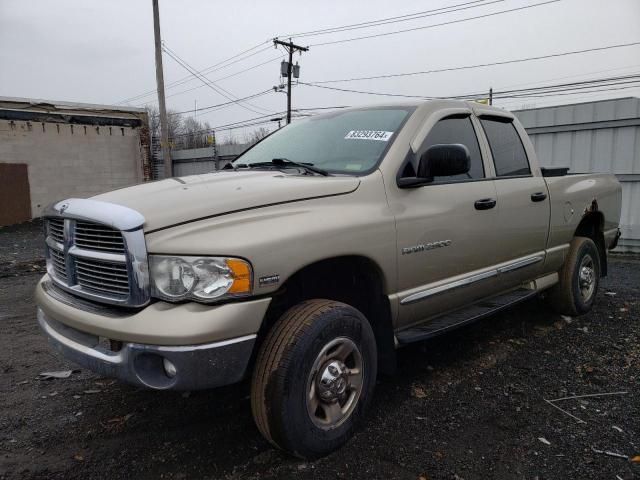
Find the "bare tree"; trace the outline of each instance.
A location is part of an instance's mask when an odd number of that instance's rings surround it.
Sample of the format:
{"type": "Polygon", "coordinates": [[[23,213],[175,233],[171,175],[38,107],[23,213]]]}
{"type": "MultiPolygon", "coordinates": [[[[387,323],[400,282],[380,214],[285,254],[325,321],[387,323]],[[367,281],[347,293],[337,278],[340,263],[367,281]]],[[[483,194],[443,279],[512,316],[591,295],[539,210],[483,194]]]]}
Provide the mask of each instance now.
{"type": "MultiPolygon", "coordinates": [[[[208,122],[201,122],[195,118],[190,116],[186,116],[173,110],[168,110],[168,127],[170,143],[173,149],[182,149],[203,148],[211,145],[213,132],[208,122]]],[[[146,108],[149,119],[151,133],[155,138],[159,138],[160,134],[160,126],[158,110],[157,106],[147,106],[146,108]]]]}
{"type": "Polygon", "coordinates": [[[152,105],[146,105],[145,107],[149,121],[149,127],[151,135],[155,137],[159,137],[160,133],[160,122],[158,108],[152,105]]]}
{"type": "MultiPolygon", "coordinates": [[[[184,121],[182,114],[179,113],[173,110],[168,110],[167,112],[169,140],[172,142],[181,135],[184,121]]],[[[149,120],[151,133],[155,138],[160,138],[160,122],[158,108],[153,105],[147,105],[146,108],[149,120]]]]}
{"type": "Polygon", "coordinates": [[[245,135],[245,143],[252,144],[256,143],[263,138],[270,134],[272,132],[266,127],[261,127],[245,135]]]}
{"type": "Polygon", "coordinates": [[[234,134],[232,130],[229,130],[226,136],[220,139],[219,138],[218,144],[221,145],[235,145],[240,144],[240,142],[236,136],[234,134]]]}
{"type": "Polygon", "coordinates": [[[200,123],[193,117],[188,117],[183,120],[182,143],[182,148],[190,149],[191,148],[200,148],[201,127],[200,123]]]}

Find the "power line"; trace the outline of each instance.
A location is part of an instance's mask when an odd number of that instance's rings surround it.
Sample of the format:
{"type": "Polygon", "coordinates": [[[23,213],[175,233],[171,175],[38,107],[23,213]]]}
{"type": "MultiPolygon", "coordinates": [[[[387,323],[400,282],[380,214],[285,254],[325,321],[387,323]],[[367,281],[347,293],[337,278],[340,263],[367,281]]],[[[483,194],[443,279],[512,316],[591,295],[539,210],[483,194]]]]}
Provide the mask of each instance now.
{"type": "MultiPolygon", "coordinates": [[[[273,93],[273,89],[269,88],[261,92],[256,93],[251,95],[227,102],[219,104],[212,105],[200,108],[198,110],[199,113],[227,106],[230,106],[237,103],[237,101],[242,101],[255,98],[271,93],[273,93]]],[[[193,109],[182,111],[169,113],[169,116],[174,115],[178,115],[192,112],[193,109]]]]}
{"type": "MultiPolygon", "coordinates": [[[[251,123],[250,119],[243,122],[235,122],[237,123],[213,127],[209,129],[176,135],[173,138],[181,137],[190,135],[211,133],[216,132],[227,131],[250,127],[271,124],[273,119],[260,119],[263,118],[270,117],[270,114],[263,117],[257,117],[259,118],[251,123]]],[[[576,92],[573,94],[584,93],[603,93],[601,92],[620,90],[626,88],[636,88],[634,87],[622,87],[620,88],[614,88],[603,90],[588,92],[576,92]]],[[[317,107],[315,108],[304,109],[307,110],[316,110],[324,108],[348,108],[346,107],[317,107]]],[[[305,115],[293,115],[294,118],[299,117],[305,115]]],[[[280,116],[286,112],[279,112],[280,116]]]]}
{"type": "Polygon", "coordinates": [[[585,72],[580,74],[568,75],[557,77],[545,78],[544,80],[514,84],[505,85],[503,88],[523,87],[531,85],[539,85],[549,81],[562,80],[574,78],[581,78],[596,74],[613,72],[617,71],[635,69],[640,67],[640,64],[636,64],[634,65],[628,65],[624,67],[612,68],[594,71],[585,72]]]}
{"type": "Polygon", "coordinates": [[[612,77],[608,77],[597,79],[593,79],[575,82],[556,84],[549,86],[543,86],[509,90],[501,90],[500,94],[520,93],[524,93],[532,91],[537,91],[568,87],[580,88],[580,86],[594,86],[589,84],[608,82],[625,83],[629,83],[623,81],[628,80],[638,81],[636,80],[640,78],[640,74],[637,73],[628,75],[612,77]]]}
{"type": "MultiPolygon", "coordinates": [[[[516,90],[512,90],[503,92],[494,92],[494,98],[502,100],[509,99],[535,97],[546,97],[560,95],[572,95],[586,93],[595,93],[633,88],[640,86],[640,73],[622,77],[616,77],[606,78],[584,82],[576,82],[572,84],[559,84],[527,89],[522,93],[516,90]],[[555,89],[550,91],[551,87],[555,89]]],[[[478,98],[487,94],[485,92],[471,94],[455,95],[444,97],[432,97],[412,95],[388,94],[381,94],[387,96],[400,96],[421,99],[469,99],[478,98]]],[[[210,128],[216,130],[222,127],[229,127],[238,128],[251,125],[245,125],[246,122],[254,122],[271,116],[271,114],[210,128]]],[[[293,111],[298,112],[331,109],[338,109],[351,108],[347,105],[341,105],[337,106],[298,108],[293,111]]],[[[276,115],[284,113],[285,112],[277,112],[276,115]]],[[[322,87],[332,89],[334,87],[322,87]]]]}
{"type": "MultiPolygon", "coordinates": [[[[640,82],[640,74],[604,78],[585,81],[543,86],[525,89],[502,91],[494,91],[493,96],[497,99],[525,97],[546,94],[549,96],[555,92],[563,92],[571,90],[580,90],[597,86],[612,86],[640,82]]],[[[440,96],[413,95],[385,92],[378,92],[358,90],[299,82],[302,85],[343,92],[379,96],[429,100],[430,99],[471,99],[480,97],[486,95],[486,92],[469,93],[460,95],[440,96]]]]}
{"type": "Polygon", "coordinates": [[[203,135],[222,132],[223,131],[228,131],[243,128],[262,125],[271,124],[273,120],[268,119],[264,120],[261,120],[244,124],[240,124],[226,127],[219,127],[202,130],[191,132],[187,132],[175,135],[170,139],[173,140],[187,136],[198,135],[203,135]]]}
{"type": "MultiPolygon", "coordinates": [[[[281,58],[279,54],[278,56],[270,59],[265,62],[260,63],[236,72],[232,74],[212,80],[212,82],[218,82],[241,74],[254,69],[268,64],[272,62],[281,58]]],[[[201,88],[206,85],[199,85],[194,87],[177,92],[165,97],[168,98],[180,95],[201,88]]]]}
{"type": "MultiPolygon", "coordinates": [[[[177,138],[190,135],[211,133],[221,131],[229,130],[270,123],[272,123],[272,119],[273,115],[283,115],[287,112],[275,112],[274,114],[266,115],[227,124],[219,125],[205,129],[193,131],[194,132],[187,132],[175,135],[171,138],[177,138]]],[[[299,117],[304,114],[294,115],[294,117],[299,117]]]]}
{"type": "MultiPolygon", "coordinates": [[[[210,133],[214,131],[218,132],[267,124],[273,122],[270,118],[272,115],[265,115],[236,122],[220,125],[194,132],[176,135],[175,137],[179,137],[188,135],[210,133]]],[[[570,95],[590,93],[600,93],[638,87],[633,85],[618,87],[606,87],[598,90],[584,91],[578,91],[567,93],[550,92],[537,94],[527,95],[523,97],[542,97],[560,95],[570,95]]],[[[350,105],[338,105],[340,106],[317,107],[298,108],[293,112],[312,111],[317,110],[350,108],[350,105]]],[[[287,112],[276,112],[274,115],[282,115],[287,112]]],[[[298,118],[304,114],[294,114],[292,115],[298,118]]],[[[638,79],[634,82],[640,82],[640,74],[637,74],[638,79]]],[[[459,98],[464,96],[453,96],[447,98],[459,98]]],[[[511,96],[506,98],[522,98],[517,96],[511,96]]],[[[594,88],[592,85],[584,88],[594,88]]],[[[552,87],[551,85],[544,88],[552,87]]],[[[429,98],[427,97],[418,97],[421,98],[429,98]]]]}
{"type": "MultiPolygon", "coordinates": [[[[197,73],[206,74],[223,69],[273,48],[269,45],[255,52],[245,55],[245,54],[270,42],[270,41],[266,42],[262,42],[249,49],[203,69],[197,73]],[[233,62],[227,63],[228,61],[235,59],[233,62]]],[[[116,105],[137,100],[156,93],[156,90],[150,90],[143,93],[127,98],[116,103],[116,105]]],[[[192,81],[193,79],[192,75],[188,75],[172,82],[165,86],[168,89],[192,81]]]]}
{"type": "MultiPolygon", "coordinates": [[[[199,71],[199,73],[206,74],[223,69],[261,53],[272,48],[268,46],[267,47],[245,56],[225,65],[217,67],[221,62],[205,68],[199,71]]],[[[193,80],[192,76],[188,75],[172,82],[165,87],[172,88],[189,82],[193,80]]],[[[129,98],[117,103],[127,103],[155,93],[155,91],[151,90],[129,98]]]]}
{"type": "Polygon", "coordinates": [[[393,35],[427,29],[479,19],[527,9],[541,6],[562,1],[560,0],[548,0],[539,3],[490,13],[467,18],[449,21],[420,27],[416,27],[384,33],[374,34],[320,43],[309,45],[314,47],[330,45],[361,40],[393,35]]]}
{"type": "Polygon", "coordinates": [[[327,110],[330,109],[338,109],[351,108],[351,106],[349,105],[341,105],[339,106],[335,106],[319,107],[299,108],[293,110],[294,112],[303,111],[327,110]]]}
{"type": "Polygon", "coordinates": [[[421,95],[411,95],[388,93],[365,91],[359,90],[334,87],[303,82],[297,82],[301,85],[319,88],[350,93],[354,93],[370,95],[378,96],[399,97],[403,98],[422,99],[432,99],[435,97],[428,97],[421,95]]]}
{"type": "MultiPolygon", "coordinates": [[[[558,96],[562,96],[593,93],[615,91],[620,90],[631,89],[640,87],[640,79],[633,82],[623,82],[626,83],[633,83],[633,85],[622,86],[601,88],[599,89],[588,90],[588,88],[595,88],[593,87],[587,87],[576,89],[571,89],[576,91],[568,91],[560,90],[557,92],[551,92],[538,94],[514,95],[502,98],[508,99],[525,98],[537,98],[558,96]],[[566,92],[564,93],[558,93],[560,92],[566,92]]],[[[622,85],[622,83],[618,84],[610,84],[613,85],[622,85]]]]}
{"type": "MultiPolygon", "coordinates": [[[[515,84],[504,85],[502,88],[525,87],[531,85],[533,86],[543,84],[546,82],[576,78],[581,78],[591,76],[597,74],[613,72],[624,70],[637,69],[640,65],[640,64],[628,65],[624,67],[613,68],[586,72],[580,74],[568,75],[557,77],[551,77],[538,81],[515,84]]],[[[501,103],[501,108],[506,108],[512,105],[523,105],[518,102],[509,102],[507,103],[501,103]]],[[[594,91],[595,92],[576,92],[576,94],[580,94],[599,93],[594,91]]],[[[576,97],[571,101],[581,98],[589,98],[585,96],[580,97],[576,97]]],[[[517,98],[513,99],[517,101],[517,98]]],[[[589,79],[593,80],[594,78],[589,79]]]]}
{"type": "MultiPolygon", "coordinates": [[[[239,106],[255,113],[262,113],[268,110],[261,109],[263,112],[253,109],[258,107],[251,105],[255,108],[252,108],[242,103],[242,100],[238,100],[238,98],[230,92],[212,82],[206,77],[198,72],[181,58],[178,55],[165,45],[163,45],[163,50],[174,60],[180,65],[199,79],[207,86],[222,96],[233,102],[236,102],[239,106]]],[[[251,103],[246,102],[249,106],[251,103]]]]}
{"type": "MultiPolygon", "coordinates": [[[[178,137],[196,134],[210,133],[214,131],[223,131],[267,124],[272,123],[271,115],[263,115],[261,116],[221,125],[193,132],[175,135],[174,137],[178,137]]],[[[544,92],[536,94],[525,95],[521,97],[517,95],[503,97],[503,99],[515,98],[538,97],[543,97],[559,95],[568,95],[598,93],[621,90],[631,88],[638,88],[634,85],[627,85],[629,86],[613,87],[609,86],[596,90],[575,91],[566,93],[557,93],[561,91],[551,92],[544,92]]],[[[298,112],[308,111],[351,108],[349,105],[340,105],[336,106],[299,108],[294,110],[293,117],[300,117],[305,115],[298,112]]],[[[464,95],[448,97],[449,98],[460,98],[471,95],[469,93],[464,95]]],[[[548,88],[560,86],[564,86],[564,83],[559,85],[550,85],[540,88],[548,88]]],[[[634,76],[639,79],[634,81],[634,83],[640,82],[640,74],[634,76]]],[[[272,115],[282,115],[286,112],[277,112],[272,115]]],[[[593,86],[585,86],[581,88],[596,88],[593,86]]],[[[273,90],[269,90],[262,93],[267,93],[273,90]]],[[[429,98],[427,97],[418,97],[421,98],[429,98]]],[[[564,90],[571,90],[567,88],[564,90]]]]}
{"type": "MultiPolygon", "coordinates": [[[[611,90],[601,90],[603,91],[579,92],[575,92],[575,95],[580,94],[580,96],[571,98],[570,101],[573,102],[583,99],[593,99],[593,95],[597,95],[608,94],[607,97],[602,99],[603,100],[622,98],[618,96],[614,97],[607,93],[611,90]]],[[[512,99],[515,100],[521,100],[519,101],[512,101],[501,105],[501,108],[511,109],[514,105],[517,108],[525,109],[524,108],[527,104],[522,103],[521,99],[512,99]]],[[[561,104],[557,104],[557,100],[546,100],[542,99],[541,102],[546,102],[539,106],[538,103],[533,104],[540,108],[553,106],[556,105],[563,105],[561,104]]],[[[640,87],[625,87],[618,89],[610,89],[613,90],[620,90],[634,88],[640,88],[640,87]]]]}
{"type": "Polygon", "coordinates": [[[495,0],[491,1],[483,0],[476,0],[459,4],[398,16],[346,25],[321,29],[310,31],[280,35],[275,38],[298,38],[336,33],[359,29],[377,27],[383,25],[414,20],[427,17],[445,14],[467,9],[480,7],[505,1],[506,0],[495,0]]]}
{"type": "MultiPolygon", "coordinates": [[[[496,99],[504,99],[534,96],[553,96],[553,91],[549,92],[549,89],[557,88],[565,88],[557,92],[571,90],[579,90],[574,93],[591,93],[589,92],[581,92],[579,87],[583,85],[587,88],[594,88],[598,82],[611,82],[621,80],[633,80],[634,83],[640,80],[640,73],[631,75],[588,80],[587,81],[547,85],[539,87],[516,90],[506,90],[493,92],[496,99]],[[517,92],[532,92],[531,95],[518,95],[517,92]],[[575,86],[575,88],[567,88],[567,87],[575,86]],[[538,94],[534,93],[539,90],[538,94]]],[[[468,94],[458,95],[447,97],[429,97],[417,95],[405,95],[376,92],[365,92],[347,89],[338,89],[341,91],[352,93],[364,93],[373,95],[390,96],[398,96],[415,99],[443,99],[448,98],[469,99],[478,98],[486,94],[486,92],[479,92],[468,94]]],[[[299,108],[291,110],[294,112],[350,108],[352,105],[340,105],[336,106],[299,108]]],[[[200,108],[198,112],[203,112],[227,106],[233,105],[235,101],[224,102],[226,103],[215,104],[200,108]]],[[[268,89],[240,98],[240,101],[259,97],[273,92],[273,89],[268,89]]],[[[189,109],[184,111],[168,113],[170,116],[180,114],[189,113],[193,110],[189,109]]],[[[316,86],[320,88],[337,89],[336,87],[316,86]]],[[[315,86],[301,82],[302,85],[315,86]]],[[[277,115],[283,112],[277,112],[271,115],[277,115]]],[[[270,115],[265,115],[257,118],[263,118],[270,115]]],[[[255,118],[242,121],[248,121],[255,120],[255,118]]],[[[634,88],[632,86],[625,88],[634,88]]],[[[613,83],[609,85],[617,85],[613,83]]]]}
{"type": "Polygon", "coordinates": [[[626,47],[640,45],[640,42],[631,42],[629,43],[611,45],[551,54],[508,60],[469,65],[462,66],[448,67],[437,69],[404,73],[377,75],[378,76],[358,77],[340,79],[317,81],[313,81],[308,83],[316,84],[339,83],[357,81],[380,79],[393,78],[455,71],[518,63],[566,56],[626,47]]]}
{"type": "MultiPolygon", "coordinates": [[[[167,54],[184,68],[195,76],[207,86],[220,95],[232,101],[234,100],[238,100],[238,97],[198,72],[175,52],[166,45],[166,43],[163,43],[163,49],[167,54]]],[[[238,102],[238,105],[255,113],[263,113],[241,104],[243,103],[238,102]]],[[[258,109],[260,108],[248,102],[246,104],[258,109]]]]}
{"type": "MultiPolygon", "coordinates": [[[[631,75],[612,77],[608,77],[568,83],[556,84],[512,90],[494,90],[493,97],[497,99],[508,98],[543,96],[551,96],[556,92],[565,92],[571,90],[581,90],[595,87],[612,86],[640,82],[640,74],[636,73],[631,75]]],[[[484,96],[487,92],[477,92],[469,94],[459,95],[453,97],[437,97],[440,98],[475,99],[484,96]]]]}

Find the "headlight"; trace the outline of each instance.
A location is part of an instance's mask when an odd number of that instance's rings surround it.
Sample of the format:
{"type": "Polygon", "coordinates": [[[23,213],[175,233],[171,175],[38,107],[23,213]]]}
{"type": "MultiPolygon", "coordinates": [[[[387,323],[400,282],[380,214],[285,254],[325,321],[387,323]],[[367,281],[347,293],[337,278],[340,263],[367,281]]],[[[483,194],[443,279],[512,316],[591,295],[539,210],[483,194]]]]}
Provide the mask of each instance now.
{"type": "Polygon", "coordinates": [[[170,301],[178,301],[189,299],[204,302],[210,302],[223,298],[245,296],[251,294],[252,273],[250,264],[244,260],[235,258],[179,256],[150,255],[149,259],[152,284],[152,293],[154,297],[170,301]]]}

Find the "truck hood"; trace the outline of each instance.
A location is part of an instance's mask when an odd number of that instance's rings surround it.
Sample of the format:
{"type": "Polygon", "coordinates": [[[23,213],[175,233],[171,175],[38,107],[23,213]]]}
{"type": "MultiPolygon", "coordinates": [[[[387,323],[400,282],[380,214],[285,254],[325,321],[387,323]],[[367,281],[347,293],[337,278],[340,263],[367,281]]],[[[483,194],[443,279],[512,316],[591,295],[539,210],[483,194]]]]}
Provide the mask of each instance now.
{"type": "Polygon", "coordinates": [[[257,171],[221,171],[207,174],[173,178],[134,186],[95,196],[94,199],[129,207],[141,213],[145,218],[145,230],[150,231],[160,229],[182,223],[259,207],[350,193],[358,188],[360,181],[357,177],[294,175],[287,174],[277,171],[255,170],[257,171]]]}

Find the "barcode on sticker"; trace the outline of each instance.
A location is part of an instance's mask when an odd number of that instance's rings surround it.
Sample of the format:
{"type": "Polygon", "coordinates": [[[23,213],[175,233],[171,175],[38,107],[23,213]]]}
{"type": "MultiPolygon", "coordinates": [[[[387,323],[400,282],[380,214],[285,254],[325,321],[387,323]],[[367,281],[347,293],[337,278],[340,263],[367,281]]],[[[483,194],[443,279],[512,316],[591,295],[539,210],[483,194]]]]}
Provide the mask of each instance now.
{"type": "Polygon", "coordinates": [[[382,141],[386,142],[390,139],[394,132],[385,131],[363,130],[352,130],[343,138],[348,139],[354,139],[371,140],[382,141]]]}

